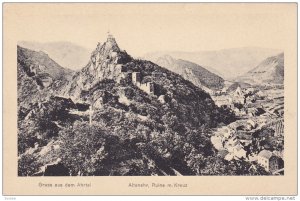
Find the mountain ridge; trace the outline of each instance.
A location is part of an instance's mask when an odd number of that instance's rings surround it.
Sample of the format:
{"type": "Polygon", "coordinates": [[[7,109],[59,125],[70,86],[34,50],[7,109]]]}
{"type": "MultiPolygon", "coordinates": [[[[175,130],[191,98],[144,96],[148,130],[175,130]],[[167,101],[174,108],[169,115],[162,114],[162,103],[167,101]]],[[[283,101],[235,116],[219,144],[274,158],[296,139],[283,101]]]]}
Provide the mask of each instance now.
{"type": "Polygon", "coordinates": [[[273,84],[283,84],[284,78],[284,54],[283,52],[281,53],[267,58],[261,61],[260,64],[243,75],[237,78],[237,80],[242,80],[246,82],[251,82],[255,84],[268,84],[266,83],[273,84]]]}
{"type": "Polygon", "coordinates": [[[219,76],[213,73],[201,66],[192,62],[187,61],[182,59],[175,59],[169,55],[165,55],[163,56],[158,58],[154,61],[153,62],[174,72],[177,73],[182,76],[186,79],[190,81],[197,86],[206,90],[207,91],[215,90],[219,90],[223,88],[224,86],[224,79],[219,76]]]}
{"type": "Polygon", "coordinates": [[[177,59],[181,59],[189,61],[197,64],[204,67],[217,74],[225,79],[230,80],[247,72],[255,66],[259,64],[262,60],[268,57],[282,52],[281,50],[265,48],[253,47],[244,47],[242,48],[236,48],[224,49],[213,51],[214,50],[208,51],[186,52],[174,51],[165,51],[148,53],[143,56],[144,59],[154,60],[159,57],[166,54],[171,56],[177,59]]]}
{"type": "Polygon", "coordinates": [[[87,61],[90,56],[90,50],[86,48],[71,42],[64,41],[48,42],[44,43],[32,41],[20,41],[19,40],[18,45],[35,51],[42,51],[46,53],[60,65],[66,68],[73,70],[79,70],[84,66],[85,66],[87,61]]]}
{"type": "Polygon", "coordinates": [[[66,85],[73,75],[74,71],[62,67],[53,60],[45,53],[41,51],[37,52],[23,47],[17,46],[17,51],[18,59],[17,57],[18,77],[18,96],[20,103],[25,103],[27,104],[33,101],[36,101],[35,96],[37,96],[42,99],[49,96],[52,92],[58,93],[66,85]],[[40,97],[39,94],[44,94],[40,97]],[[21,99],[25,99],[22,102],[21,99]]]}

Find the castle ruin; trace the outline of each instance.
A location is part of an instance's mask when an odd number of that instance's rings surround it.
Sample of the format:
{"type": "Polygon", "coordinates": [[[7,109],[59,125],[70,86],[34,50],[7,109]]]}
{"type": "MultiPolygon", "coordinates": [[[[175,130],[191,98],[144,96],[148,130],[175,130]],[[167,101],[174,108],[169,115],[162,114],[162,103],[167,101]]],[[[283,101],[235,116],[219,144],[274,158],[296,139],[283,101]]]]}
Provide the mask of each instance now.
{"type": "Polygon", "coordinates": [[[134,72],[130,75],[132,75],[132,83],[135,85],[140,89],[148,94],[153,94],[154,96],[155,92],[155,87],[153,82],[150,82],[142,83],[142,78],[140,72],[134,72]]]}

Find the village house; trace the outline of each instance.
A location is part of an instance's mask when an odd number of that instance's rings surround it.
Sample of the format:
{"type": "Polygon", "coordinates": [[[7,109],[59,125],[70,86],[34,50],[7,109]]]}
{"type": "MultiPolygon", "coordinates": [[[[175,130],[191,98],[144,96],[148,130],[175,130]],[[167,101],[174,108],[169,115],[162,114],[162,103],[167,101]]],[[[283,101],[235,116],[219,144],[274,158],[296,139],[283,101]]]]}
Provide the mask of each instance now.
{"type": "Polygon", "coordinates": [[[256,122],[254,120],[250,119],[246,122],[245,128],[248,132],[249,131],[256,128],[257,126],[256,122]]]}
{"type": "Polygon", "coordinates": [[[235,146],[240,142],[238,141],[236,136],[231,136],[233,137],[229,138],[226,144],[226,146],[230,147],[231,146],[235,146]]]}
{"type": "MultiPolygon", "coordinates": [[[[228,146],[227,149],[230,154],[231,154],[230,156],[234,156],[233,157],[238,159],[245,158],[246,158],[246,151],[244,150],[242,145],[238,142],[236,142],[234,146],[228,146]]],[[[228,157],[229,159],[230,157],[228,155],[228,157]]]]}
{"type": "Polygon", "coordinates": [[[246,102],[246,98],[245,100],[244,96],[234,96],[232,100],[233,100],[234,103],[239,103],[244,105],[246,102]]]}
{"type": "Polygon", "coordinates": [[[271,151],[267,150],[263,150],[258,154],[257,159],[258,164],[264,168],[267,172],[273,172],[279,169],[278,157],[274,155],[271,151]]]}
{"type": "Polygon", "coordinates": [[[223,146],[223,138],[220,136],[212,136],[211,139],[211,141],[214,147],[218,150],[225,148],[223,146]]]}
{"type": "Polygon", "coordinates": [[[245,103],[246,100],[245,99],[244,93],[240,87],[238,87],[232,94],[232,99],[234,103],[246,104],[245,103]]]}
{"type": "Polygon", "coordinates": [[[259,90],[256,94],[258,97],[263,98],[265,97],[265,94],[261,91],[259,90]]]}
{"type": "Polygon", "coordinates": [[[242,96],[243,95],[243,91],[242,91],[241,87],[237,87],[237,88],[234,92],[234,96],[242,96]]]}
{"type": "Polygon", "coordinates": [[[235,130],[231,128],[227,127],[225,127],[219,131],[223,133],[221,134],[227,139],[231,138],[235,133],[235,130]]]}
{"type": "Polygon", "coordinates": [[[244,91],[248,94],[254,94],[255,90],[254,88],[250,87],[251,88],[248,88],[244,91]]]}
{"type": "Polygon", "coordinates": [[[223,88],[221,91],[221,93],[226,94],[227,93],[227,89],[229,88],[223,88]]]}
{"type": "Polygon", "coordinates": [[[233,110],[235,114],[239,114],[240,110],[241,109],[235,108],[233,108],[233,110]]]}
{"type": "Polygon", "coordinates": [[[254,108],[254,107],[252,108],[247,108],[247,113],[249,117],[254,117],[259,116],[265,113],[265,110],[263,108],[259,107],[254,108]]]}
{"type": "Polygon", "coordinates": [[[256,101],[256,96],[254,96],[250,95],[252,96],[247,96],[246,99],[246,103],[255,103],[256,101]]]}
{"type": "Polygon", "coordinates": [[[228,95],[227,90],[229,89],[224,87],[222,90],[218,90],[214,91],[214,94],[212,95],[219,96],[224,95],[228,95]]]}
{"type": "Polygon", "coordinates": [[[230,96],[226,95],[222,95],[220,96],[212,96],[212,98],[217,106],[220,107],[223,105],[225,105],[229,107],[230,108],[234,107],[233,106],[232,102],[232,98],[230,96]]]}

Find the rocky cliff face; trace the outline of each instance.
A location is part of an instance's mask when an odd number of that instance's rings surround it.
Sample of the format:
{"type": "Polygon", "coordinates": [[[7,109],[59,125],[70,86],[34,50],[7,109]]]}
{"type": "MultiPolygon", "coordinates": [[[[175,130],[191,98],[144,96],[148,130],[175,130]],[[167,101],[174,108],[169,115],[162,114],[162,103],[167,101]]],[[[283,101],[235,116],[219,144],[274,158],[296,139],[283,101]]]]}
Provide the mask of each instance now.
{"type": "Polygon", "coordinates": [[[107,41],[102,44],[98,43],[97,47],[91,54],[90,60],[86,66],[80,71],[75,74],[66,90],[64,94],[72,97],[78,99],[80,95],[80,91],[84,90],[88,90],[94,85],[98,82],[107,79],[112,79],[118,82],[120,81],[122,75],[121,70],[122,72],[123,65],[131,61],[133,59],[126,52],[121,50],[116,42],[115,38],[108,36],[107,41]]]}

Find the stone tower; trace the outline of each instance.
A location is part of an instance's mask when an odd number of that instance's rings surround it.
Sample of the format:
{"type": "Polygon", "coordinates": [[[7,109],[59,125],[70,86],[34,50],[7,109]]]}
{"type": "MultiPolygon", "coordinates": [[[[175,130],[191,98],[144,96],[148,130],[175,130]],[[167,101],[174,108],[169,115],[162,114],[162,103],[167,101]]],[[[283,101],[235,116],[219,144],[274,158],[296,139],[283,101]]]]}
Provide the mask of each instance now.
{"type": "Polygon", "coordinates": [[[133,84],[140,83],[141,83],[141,79],[142,81],[140,72],[133,72],[132,75],[132,80],[133,84]]]}

